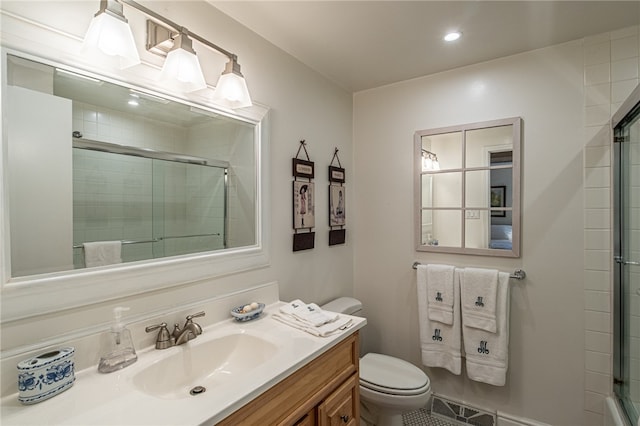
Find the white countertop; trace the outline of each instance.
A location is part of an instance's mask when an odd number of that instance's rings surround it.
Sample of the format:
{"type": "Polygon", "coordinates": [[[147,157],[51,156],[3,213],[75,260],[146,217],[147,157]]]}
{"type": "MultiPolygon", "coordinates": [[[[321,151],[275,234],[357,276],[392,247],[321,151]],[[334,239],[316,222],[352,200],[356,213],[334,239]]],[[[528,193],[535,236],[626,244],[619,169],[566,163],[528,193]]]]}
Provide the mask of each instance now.
{"type": "Polygon", "coordinates": [[[239,322],[230,319],[208,326],[198,338],[183,345],[163,350],[148,348],[138,352],[138,362],[121,370],[108,374],[97,373],[97,366],[76,372],[76,381],[71,388],[56,396],[34,405],[24,405],[19,402],[16,394],[3,398],[1,404],[0,422],[3,426],[16,425],[155,425],[186,425],[215,424],[229,415],[268,389],[364,326],[366,322],[365,318],[352,317],[354,325],[346,330],[328,337],[317,337],[303,331],[292,328],[272,318],[272,313],[277,312],[282,302],[267,306],[258,319],[247,322],[239,322]],[[149,395],[134,384],[134,376],[174,352],[187,350],[189,345],[197,345],[227,335],[231,333],[244,333],[256,336],[274,343],[279,348],[273,357],[247,372],[234,375],[234,379],[214,387],[209,386],[206,392],[196,396],[190,396],[186,390],[184,397],[162,397],[149,395]]]}

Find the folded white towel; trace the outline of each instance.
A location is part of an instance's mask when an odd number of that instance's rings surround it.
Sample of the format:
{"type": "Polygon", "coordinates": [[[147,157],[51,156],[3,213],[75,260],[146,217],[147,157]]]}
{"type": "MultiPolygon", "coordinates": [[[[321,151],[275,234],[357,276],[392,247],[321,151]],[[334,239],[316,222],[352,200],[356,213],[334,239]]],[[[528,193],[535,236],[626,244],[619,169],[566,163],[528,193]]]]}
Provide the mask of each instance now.
{"type": "Polygon", "coordinates": [[[311,334],[320,337],[326,337],[343,331],[349,328],[353,325],[353,320],[345,316],[338,316],[338,318],[332,322],[321,325],[316,327],[308,325],[308,323],[301,321],[295,317],[284,313],[274,313],[271,317],[283,323],[311,334]]]}
{"type": "Polygon", "coordinates": [[[436,321],[446,324],[453,325],[454,288],[454,277],[455,267],[448,265],[426,264],[427,276],[427,287],[428,309],[429,320],[436,321]]]}
{"type": "Polygon", "coordinates": [[[498,275],[498,283],[496,307],[497,331],[493,333],[474,327],[470,327],[465,324],[463,318],[463,335],[467,374],[470,379],[502,387],[505,383],[508,365],[509,323],[510,305],[509,290],[509,274],[501,272],[498,275]]]}
{"type": "Polygon", "coordinates": [[[462,321],[465,326],[478,328],[484,330],[495,333],[497,328],[496,323],[496,299],[498,283],[498,270],[471,268],[465,268],[461,280],[462,321]]]}
{"type": "Polygon", "coordinates": [[[87,242],[83,244],[85,261],[85,266],[88,267],[104,266],[106,265],[122,263],[121,250],[122,245],[121,241],[101,241],[97,242],[87,242]]]}
{"type": "Polygon", "coordinates": [[[427,268],[420,264],[417,268],[417,287],[419,323],[422,357],[422,361],[425,366],[444,368],[457,375],[461,374],[461,332],[459,271],[455,270],[453,280],[453,321],[451,325],[435,321],[431,321],[429,317],[429,306],[427,298],[427,268]]]}
{"type": "Polygon", "coordinates": [[[307,304],[300,300],[297,299],[281,307],[280,311],[285,314],[295,317],[299,320],[306,323],[311,326],[317,327],[335,320],[338,318],[338,314],[334,312],[324,311],[316,303],[307,304]]]}

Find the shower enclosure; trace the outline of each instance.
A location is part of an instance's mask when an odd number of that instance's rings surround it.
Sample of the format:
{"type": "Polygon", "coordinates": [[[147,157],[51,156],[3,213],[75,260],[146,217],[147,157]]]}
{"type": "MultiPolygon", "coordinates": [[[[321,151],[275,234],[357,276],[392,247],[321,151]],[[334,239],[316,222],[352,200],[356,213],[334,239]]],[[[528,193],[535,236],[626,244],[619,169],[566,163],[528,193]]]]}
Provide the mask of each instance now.
{"type": "Polygon", "coordinates": [[[228,162],[93,141],[75,139],[73,146],[73,210],[74,268],[84,268],[83,242],[113,240],[122,241],[122,260],[128,262],[216,250],[226,248],[227,222],[228,162]]]}
{"type": "Polygon", "coordinates": [[[637,424],[640,411],[640,87],[638,87],[613,120],[614,132],[614,274],[614,372],[614,392],[631,424],[637,424]]]}

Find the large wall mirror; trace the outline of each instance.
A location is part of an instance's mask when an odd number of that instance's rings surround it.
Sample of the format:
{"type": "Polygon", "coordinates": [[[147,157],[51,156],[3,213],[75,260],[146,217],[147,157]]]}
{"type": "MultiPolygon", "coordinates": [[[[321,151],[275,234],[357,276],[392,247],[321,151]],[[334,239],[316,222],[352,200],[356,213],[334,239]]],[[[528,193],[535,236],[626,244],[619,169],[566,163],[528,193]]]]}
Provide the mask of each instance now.
{"type": "Polygon", "coordinates": [[[498,120],[444,128],[417,131],[414,136],[415,150],[415,180],[416,246],[418,251],[440,252],[510,257],[520,257],[520,174],[521,118],[498,120]]]}
{"type": "MultiPolygon", "coordinates": [[[[261,206],[261,156],[264,151],[263,111],[250,118],[177,99],[123,83],[69,69],[51,62],[12,53],[4,53],[3,109],[6,120],[3,126],[4,166],[4,209],[6,238],[3,249],[6,273],[2,296],[28,297],[29,288],[54,290],[61,282],[70,292],[82,285],[95,285],[97,295],[77,297],[76,304],[126,295],[109,291],[109,280],[116,279],[126,282],[132,270],[145,275],[125,293],[136,293],[172,284],[170,278],[158,279],[163,267],[187,271],[183,281],[227,273],[234,269],[245,269],[257,260],[264,263],[261,206]]],[[[44,311],[56,309],[55,303],[47,303],[44,311]]],[[[74,306],[72,295],[65,307],[74,306]]]]}

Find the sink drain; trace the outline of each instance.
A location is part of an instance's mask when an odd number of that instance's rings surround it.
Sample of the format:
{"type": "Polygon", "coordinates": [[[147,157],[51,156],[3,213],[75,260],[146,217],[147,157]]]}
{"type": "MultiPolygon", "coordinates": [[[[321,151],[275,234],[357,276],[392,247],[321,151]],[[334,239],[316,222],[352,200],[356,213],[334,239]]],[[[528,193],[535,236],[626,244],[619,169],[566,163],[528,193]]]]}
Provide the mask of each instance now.
{"type": "Polygon", "coordinates": [[[206,390],[206,388],[202,386],[197,386],[193,388],[192,388],[189,393],[194,396],[204,393],[206,390]]]}

